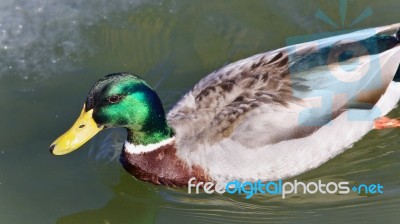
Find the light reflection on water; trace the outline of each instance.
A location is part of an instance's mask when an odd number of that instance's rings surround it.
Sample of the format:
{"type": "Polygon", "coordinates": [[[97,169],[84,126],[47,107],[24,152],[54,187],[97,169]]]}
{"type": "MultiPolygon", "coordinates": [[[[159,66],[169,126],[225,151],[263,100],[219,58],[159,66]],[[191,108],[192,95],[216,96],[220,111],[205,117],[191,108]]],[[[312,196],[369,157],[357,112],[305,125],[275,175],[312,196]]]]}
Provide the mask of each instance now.
{"type": "MultiPolygon", "coordinates": [[[[102,133],[82,149],[65,157],[52,157],[46,149],[53,139],[71,125],[79,111],[91,85],[104,74],[117,71],[130,71],[139,74],[155,86],[168,110],[190,88],[203,76],[227,63],[261,52],[284,46],[287,37],[333,31],[332,27],[314,18],[317,9],[321,9],[332,18],[338,20],[338,1],[210,1],[206,4],[202,1],[122,1],[117,3],[105,1],[28,1],[11,0],[0,2],[0,99],[2,103],[1,115],[0,156],[0,223],[70,223],[202,223],[206,221],[213,223],[255,223],[282,222],[319,223],[323,220],[329,222],[375,222],[383,220],[394,223],[399,217],[398,213],[400,198],[398,172],[400,167],[399,130],[372,131],[352,148],[317,169],[297,177],[298,180],[348,181],[352,183],[380,183],[384,185],[384,196],[335,195],[331,196],[311,195],[293,197],[284,200],[269,196],[257,196],[247,201],[243,195],[188,195],[184,189],[171,189],[137,181],[124,171],[118,162],[118,151],[125,134],[123,130],[110,130],[102,133]]],[[[368,5],[373,9],[374,15],[353,28],[359,28],[398,23],[398,3],[394,0],[387,0],[384,4],[371,1],[350,1],[348,12],[355,12],[354,18],[368,5]]],[[[395,110],[389,116],[397,118],[399,111],[395,110]]]]}

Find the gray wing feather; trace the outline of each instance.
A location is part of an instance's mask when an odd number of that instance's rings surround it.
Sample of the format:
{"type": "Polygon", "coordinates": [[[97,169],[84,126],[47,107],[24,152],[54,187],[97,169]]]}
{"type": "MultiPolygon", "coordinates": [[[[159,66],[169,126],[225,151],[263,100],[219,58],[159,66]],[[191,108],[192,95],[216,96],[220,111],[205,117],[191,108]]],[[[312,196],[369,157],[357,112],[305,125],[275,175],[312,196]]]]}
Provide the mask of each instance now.
{"type": "Polygon", "coordinates": [[[203,79],[189,92],[184,96],[168,114],[167,118],[169,123],[176,131],[179,138],[183,140],[202,142],[212,144],[224,138],[232,138],[245,145],[252,147],[284,140],[306,136],[316,130],[318,126],[304,126],[298,125],[309,120],[320,120],[322,125],[350,107],[365,108],[367,100],[361,100],[357,97],[366,89],[373,87],[379,90],[374,93],[378,97],[370,102],[375,103],[395,74],[382,74],[378,72],[379,68],[370,72],[370,76],[353,82],[351,78],[362,73],[365,66],[365,60],[358,60],[375,55],[368,63],[380,61],[385,52],[398,46],[398,40],[394,37],[385,33],[395,33],[399,29],[399,24],[370,30],[370,29],[340,36],[323,39],[317,42],[323,48],[317,48],[315,42],[296,45],[256,55],[233,63],[215,71],[203,79]],[[348,88],[347,96],[331,107],[326,108],[316,114],[304,110],[320,101],[314,98],[322,94],[334,95],[340,93],[340,88],[348,88]],[[353,56],[340,61],[329,60],[330,55],[337,57],[340,52],[344,52],[350,48],[353,52],[353,56]],[[347,67],[356,67],[348,78],[339,70],[347,67]],[[374,86],[379,74],[384,77],[378,86],[374,86]],[[305,116],[304,120],[299,120],[299,113],[305,116]],[[344,77],[332,76],[332,72],[344,77]],[[260,137],[258,141],[253,140],[260,137]]]}

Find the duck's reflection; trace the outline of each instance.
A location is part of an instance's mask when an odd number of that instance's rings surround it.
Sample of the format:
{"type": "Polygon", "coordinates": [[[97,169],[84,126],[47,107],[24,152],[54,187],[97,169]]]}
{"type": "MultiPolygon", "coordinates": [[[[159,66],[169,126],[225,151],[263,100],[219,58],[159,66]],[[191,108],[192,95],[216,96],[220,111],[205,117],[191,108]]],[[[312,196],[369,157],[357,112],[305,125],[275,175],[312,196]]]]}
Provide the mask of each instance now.
{"type": "Polygon", "coordinates": [[[133,179],[133,177],[121,170],[121,178],[118,184],[112,187],[113,197],[105,206],[97,209],[90,209],[59,218],[56,223],[60,224],[83,223],[87,224],[94,223],[153,223],[155,220],[158,207],[161,199],[155,192],[158,188],[152,185],[133,179]]]}

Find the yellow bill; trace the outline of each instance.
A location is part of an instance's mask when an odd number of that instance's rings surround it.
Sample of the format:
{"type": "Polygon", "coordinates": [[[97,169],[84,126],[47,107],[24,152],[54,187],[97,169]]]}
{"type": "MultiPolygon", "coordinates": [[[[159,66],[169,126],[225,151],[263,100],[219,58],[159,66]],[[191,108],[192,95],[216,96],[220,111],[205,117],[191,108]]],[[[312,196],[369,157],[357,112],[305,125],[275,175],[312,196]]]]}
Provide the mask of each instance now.
{"type": "Polygon", "coordinates": [[[92,119],[93,109],[85,112],[85,104],[81,113],[77,120],[69,130],[54,141],[50,147],[51,153],[55,155],[63,155],[71,152],[77,149],[89,140],[100,131],[104,128],[102,127],[98,127],[97,123],[92,119]]]}

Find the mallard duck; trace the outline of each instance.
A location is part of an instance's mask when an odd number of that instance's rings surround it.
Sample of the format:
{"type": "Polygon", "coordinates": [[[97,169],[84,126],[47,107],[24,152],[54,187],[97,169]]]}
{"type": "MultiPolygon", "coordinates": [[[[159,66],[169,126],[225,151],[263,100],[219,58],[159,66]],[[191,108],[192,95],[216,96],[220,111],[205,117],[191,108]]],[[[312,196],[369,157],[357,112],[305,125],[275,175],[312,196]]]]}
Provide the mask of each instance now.
{"type": "Polygon", "coordinates": [[[195,177],[196,181],[228,182],[234,180],[249,181],[286,179],[317,167],[344,151],[374,128],[395,127],[398,121],[383,117],[395,107],[400,97],[400,46],[400,23],[388,26],[374,28],[291,46],[259,54],[230,64],[213,72],[201,80],[166,114],[159,96],[141,77],[123,72],[108,75],[96,82],[88,95],[79,118],[73,126],[50,146],[50,151],[55,155],[63,155],[78,148],[104,128],[124,127],[128,134],[120,160],[126,170],[139,179],[157,184],[176,186],[186,186],[190,178],[195,177]]]}

